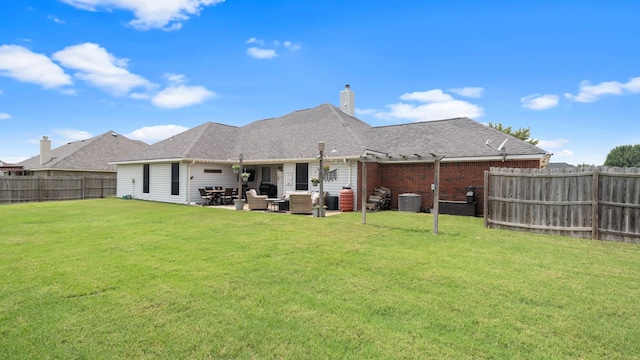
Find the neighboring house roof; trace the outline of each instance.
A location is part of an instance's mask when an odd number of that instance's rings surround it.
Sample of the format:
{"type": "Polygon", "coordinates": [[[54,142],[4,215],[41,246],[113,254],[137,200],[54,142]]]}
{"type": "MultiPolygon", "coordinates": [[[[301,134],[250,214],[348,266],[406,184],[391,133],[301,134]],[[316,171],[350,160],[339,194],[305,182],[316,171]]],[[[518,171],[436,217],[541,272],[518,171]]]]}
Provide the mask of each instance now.
{"type": "Polygon", "coordinates": [[[318,143],[324,140],[326,154],[332,157],[357,158],[367,150],[393,155],[404,154],[417,154],[428,155],[432,152],[451,158],[495,157],[503,154],[485,144],[488,139],[497,147],[506,137],[510,139],[505,147],[507,155],[525,155],[539,158],[548,153],[537,147],[467,118],[461,118],[378,127],[374,127],[354,117],[347,115],[333,105],[323,104],[314,108],[296,111],[281,117],[256,121],[242,127],[237,127],[209,122],[152,145],[142,152],[135,153],[115,163],[138,162],[152,160],[181,159],[205,161],[236,161],[241,153],[246,161],[263,162],[315,158],[318,153],[318,143]]]}
{"type": "Polygon", "coordinates": [[[36,171],[54,170],[114,172],[117,170],[116,166],[108,163],[121,158],[131,152],[135,153],[143,150],[150,145],[141,141],[129,139],[113,131],[109,131],[89,139],[71,142],[67,144],[51,150],[51,160],[44,164],[40,165],[40,155],[32,157],[17,164],[23,166],[25,170],[36,171]]]}
{"type": "Polygon", "coordinates": [[[573,165],[566,163],[549,163],[547,167],[550,169],[577,169],[577,167],[573,165]]]}
{"type": "Polygon", "coordinates": [[[0,173],[2,173],[4,171],[21,171],[22,169],[22,167],[18,165],[10,163],[5,162],[1,160],[0,161],[0,173]]]}

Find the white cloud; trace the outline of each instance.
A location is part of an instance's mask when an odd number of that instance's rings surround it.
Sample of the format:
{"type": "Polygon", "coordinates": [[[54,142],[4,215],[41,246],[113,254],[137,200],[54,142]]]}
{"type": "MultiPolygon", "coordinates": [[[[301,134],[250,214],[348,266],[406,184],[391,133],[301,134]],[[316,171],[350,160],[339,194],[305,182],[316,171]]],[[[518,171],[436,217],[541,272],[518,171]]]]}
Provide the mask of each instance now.
{"type": "Polygon", "coordinates": [[[126,69],[128,59],[118,59],[97,44],[91,43],[85,43],[80,45],[70,46],[53,54],[53,58],[65,67],[77,70],[75,76],[116,96],[122,96],[127,94],[133,89],[139,87],[152,88],[155,86],[144,78],[138,75],[133,74],[126,69]]]}
{"type": "Polygon", "coordinates": [[[462,96],[474,98],[480,98],[485,90],[481,87],[465,87],[463,88],[455,88],[449,89],[449,91],[459,95],[462,96]]]}
{"type": "Polygon", "coordinates": [[[150,99],[152,96],[152,94],[145,92],[139,93],[135,92],[130,94],[129,93],[129,97],[133,99],[139,100],[143,100],[150,99]]]}
{"type": "Polygon", "coordinates": [[[247,49],[247,54],[255,58],[262,59],[270,59],[278,56],[277,50],[275,48],[283,47],[290,51],[296,51],[301,49],[301,45],[295,43],[291,41],[284,41],[274,40],[269,48],[265,48],[265,41],[254,37],[252,37],[245,42],[251,44],[256,44],[260,46],[254,46],[247,49]]]}
{"type": "Polygon", "coordinates": [[[553,140],[546,140],[540,139],[537,146],[543,149],[548,150],[553,153],[553,159],[560,158],[569,158],[574,156],[574,151],[564,148],[569,142],[569,140],[560,138],[553,140]]]}
{"type": "Polygon", "coordinates": [[[180,74],[179,74],[167,73],[169,74],[165,74],[164,77],[167,78],[170,83],[175,84],[181,84],[186,82],[186,78],[184,75],[180,74]]]}
{"type": "Polygon", "coordinates": [[[569,140],[565,139],[548,140],[544,140],[540,139],[537,146],[544,149],[549,149],[560,148],[564,146],[565,146],[565,144],[569,143],[569,140]]]}
{"type": "Polygon", "coordinates": [[[569,158],[574,156],[574,152],[570,150],[566,149],[562,149],[562,150],[555,152],[553,152],[553,154],[554,158],[560,157],[558,158],[569,158]]]}
{"type": "Polygon", "coordinates": [[[399,99],[407,101],[418,101],[426,104],[397,103],[386,106],[391,110],[388,112],[378,112],[374,114],[377,118],[389,120],[397,120],[426,121],[459,117],[466,117],[477,118],[482,116],[484,112],[480,106],[464,101],[455,99],[450,95],[444,93],[441,89],[428,90],[430,91],[407,93],[403,94],[399,99]]]}
{"type": "Polygon", "coordinates": [[[635,77],[637,78],[630,78],[630,80],[625,84],[624,85],[625,89],[632,93],[636,93],[640,92],[640,77],[635,77]]]}
{"type": "Polygon", "coordinates": [[[77,8],[92,11],[97,11],[99,7],[107,10],[116,9],[124,9],[134,13],[135,19],[129,22],[130,25],[139,30],[148,30],[154,28],[161,28],[165,30],[176,30],[181,28],[183,22],[189,19],[190,16],[194,15],[198,16],[204,7],[215,5],[225,0],[155,0],[151,1],[147,0],[60,0],[77,8]]]}
{"type": "Polygon", "coordinates": [[[12,117],[10,114],[6,113],[0,113],[0,120],[4,120],[9,119],[12,117]]]}
{"type": "Polygon", "coordinates": [[[413,100],[423,102],[445,102],[453,100],[452,96],[444,93],[442,90],[439,89],[429,90],[430,91],[407,93],[401,95],[400,99],[405,101],[409,100],[413,100]]]}
{"type": "Polygon", "coordinates": [[[283,45],[288,49],[291,51],[296,51],[300,49],[301,47],[301,45],[293,43],[294,42],[288,41],[284,41],[283,45]]]}
{"type": "Polygon", "coordinates": [[[72,84],[70,76],[65,73],[63,69],[54,63],[45,55],[35,53],[24,47],[15,45],[0,45],[0,75],[10,77],[19,81],[32,83],[40,85],[44,88],[53,88],[72,84]]]}
{"type": "Polygon", "coordinates": [[[142,128],[135,130],[129,134],[125,135],[129,138],[136,140],[140,140],[145,142],[151,144],[187,130],[189,129],[183,126],[173,125],[158,125],[156,126],[142,127],[142,128]]]}
{"type": "Polygon", "coordinates": [[[62,143],[64,144],[70,142],[89,139],[94,136],[91,133],[84,131],[72,129],[57,129],[52,132],[57,135],[54,141],[58,143],[62,143]]]}
{"type": "Polygon", "coordinates": [[[55,16],[51,15],[49,15],[48,18],[59,24],[64,24],[65,22],[65,21],[60,19],[55,16]]]}
{"type": "Polygon", "coordinates": [[[596,101],[600,96],[607,95],[621,95],[626,91],[633,93],[640,92],[640,77],[636,77],[634,78],[630,78],[628,82],[624,83],[614,81],[602,82],[596,85],[591,85],[589,81],[586,80],[581,82],[579,86],[579,93],[576,95],[569,93],[564,94],[566,98],[579,102],[587,103],[596,101]]]}
{"type": "Polygon", "coordinates": [[[522,103],[523,108],[526,108],[534,110],[542,110],[552,108],[558,105],[559,101],[559,97],[556,95],[547,95],[533,94],[520,99],[522,103]]]}
{"type": "Polygon", "coordinates": [[[216,96],[216,93],[209,90],[201,86],[192,86],[178,85],[168,87],[156,94],[151,100],[154,105],[161,108],[171,109],[180,108],[197,104],[204,102],[207,99],[216,96]]]}
{"type": "Polygon", "coordinates": [[[271,49],[264,49],[256,47],[252,47],[248,49],[247,48],[247,53],[251,56],[255,58],[264,59],[269,59],[278,56],[275,50],[271,49]]]}
{"type": "Polygon", "coordinates": [[[248,43],[253,43],[261,45],[259,46],[264,46],[264,41],[260,39],[258,39],[254,37],[252,37],[245,42],[248,43]]]}

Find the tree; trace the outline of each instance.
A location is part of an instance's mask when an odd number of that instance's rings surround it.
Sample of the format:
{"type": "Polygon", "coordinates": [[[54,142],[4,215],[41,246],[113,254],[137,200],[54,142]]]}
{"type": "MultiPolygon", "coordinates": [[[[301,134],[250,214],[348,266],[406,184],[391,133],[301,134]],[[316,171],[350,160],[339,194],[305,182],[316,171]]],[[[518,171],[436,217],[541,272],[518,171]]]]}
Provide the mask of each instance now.
{"type": "Polygon", "coordinates": [[[607,156],[604,164],[605,166],[628,167],[640,167],[640,143],[635,145],[626,145],[618,146],[611,150],[607,156]]]}
{"type": "Polygon", "coordinates": [[[508,135],[510,135],[527,142],[533,145],[537,145],[540,140],[530,138],[530,128],[520,128],[514,132],[511,126],[505,127],[500,123],[496,124],[489,122],[489,127],[493,128],[502,132],[508,135]]]}

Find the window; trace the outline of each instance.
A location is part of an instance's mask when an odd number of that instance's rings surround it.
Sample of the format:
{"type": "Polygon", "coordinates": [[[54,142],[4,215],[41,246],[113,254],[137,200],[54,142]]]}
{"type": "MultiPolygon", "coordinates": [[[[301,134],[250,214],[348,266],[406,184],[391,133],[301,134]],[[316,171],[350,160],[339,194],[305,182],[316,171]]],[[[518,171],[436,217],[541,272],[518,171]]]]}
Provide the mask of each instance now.
{"type": "Polygon", "coordinates": [[[179,163],[172,163],[171,166],[171,195],[179,195],[179,163]]]}
{"type": "Polygon", "coordinates": [[[222,172],[222,170],[220,169],[204,169],[204,173],[212,173],[221,174],[222,172]]]}
{"type": "Polygon", "coordinates": [[[262,167],[262,182],[265,183],[270,183],[271,181],[271,168],[269,167],[262,167]]]}
{"type": "Polygon", "coordinates": [[[250,175],[247,181],[249,182],[253,182],[255,180],[255,176],[256,170],[254,169],[246,169],[245,171],[250,174],[250,175]]]}
{"type": "Polygon", "coordinates": [[[296,163],[296,172],[295,176],[296,180],[296,185],[295,190],[308,190],[309,185],[309,176],[308,163],[296,163]]]}
{"type": "Polygon", "coordinates": [[[149,194],[150,172],[150,168],[149,164],[143,164],[143,193],[149,194]]]}

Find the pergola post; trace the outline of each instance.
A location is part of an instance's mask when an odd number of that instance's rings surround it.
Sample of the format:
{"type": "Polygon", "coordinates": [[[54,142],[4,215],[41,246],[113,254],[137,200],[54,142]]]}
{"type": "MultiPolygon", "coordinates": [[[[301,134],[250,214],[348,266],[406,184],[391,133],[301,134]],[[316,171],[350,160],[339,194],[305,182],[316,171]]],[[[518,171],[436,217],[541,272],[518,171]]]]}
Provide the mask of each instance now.
{"type": "Polygon", "coordinates": [[[434,169],[434,188],[433,211],[434,221],[433,230],[434,234],[438,235],[438,226],[439,204],[439,190],[440,162],[444,156],[439,156],[433,153],[430,154],[435,158],[434,169]]]}
{"type": "Polygon", "coordinates": [[[366,224],[366,213],[367,181],[367,162],[363,160],[362,165],[362,184],[361,195],[362,193],[361,200],[362,222],[362,224],[366,224]]]}

